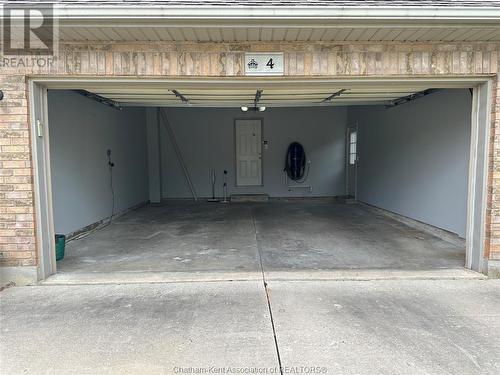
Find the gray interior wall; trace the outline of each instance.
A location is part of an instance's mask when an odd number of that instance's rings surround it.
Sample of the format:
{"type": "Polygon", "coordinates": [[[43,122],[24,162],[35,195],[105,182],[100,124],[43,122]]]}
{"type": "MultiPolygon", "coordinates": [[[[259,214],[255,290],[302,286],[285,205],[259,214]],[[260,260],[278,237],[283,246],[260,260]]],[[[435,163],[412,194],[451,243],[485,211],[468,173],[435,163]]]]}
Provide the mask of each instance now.
{"type": "Polygon", "coordinates": [[[154,107],[145,107],[146,115],[147,141],[148,157],[148,170],[149,192],[149,201],[152,203],[157,203],[161,202],[161,181],[160,150],[159,127],[160,125],[157,118],[158,113],[158,109],[154,107]]]}
{"type": "Polygon", "coordinates": [[[145,110],[141,108],[124,108],[121,112],[70,91],[50,91],[48,96],[52,190],[55,228],[56,233],[67,234],[110,216],[112,208],[112,198],[106,150],[112,149],[112,159],[115,164],[113,172],[113,182],[115,194],[115,213],[148,200],[147,148],[145,120],[145,110]]]}
{"type": "MultiPolygon", "coordinates": [[[[167,113],[181,148],[197,194],[202,197],[211,196],[211,185],[208,171],[213,168],[217,171],[216,195],[222,196],[222,175],[225,168],[228,172],[228,186],[229,194],[264,193],[274,197],[299,196],[326,196],[343,195],[345,188],[345,146],[344,142],[347,117],[347,109],[339,107],[323,107],[319,108],[269,108],[264,112],[253,112],[245,113],[238,109],[210,108],[169,108],[167,113]],[[263,148],[263,186],[249,188],[235,187],[234,121],[238,118],[263,118],[263,139],[269,142],[268,150],[263,148]],[[308,158],[312,162],[308,180],[305,184],[313,186],[312,194],[300,189],[289,192],[285,184],[283,169],[287,147],[293,140],[303,144],[308,158]]],[[[161,138],[162,194],[163,198],[190,198],[191,194],[165,129],[160,127],[161,138]]]]}
{"type": "Polygon", "coordinates": [[[349,112],[349,122],[358,122],[358,168],[357,199],[362,201],[458,234],[464,238],[466,228],[468,171],[471,124],[471,93],[467,90],[444,90],[406,104],[389,109],[381,107],[350,107],[349,112]]]}

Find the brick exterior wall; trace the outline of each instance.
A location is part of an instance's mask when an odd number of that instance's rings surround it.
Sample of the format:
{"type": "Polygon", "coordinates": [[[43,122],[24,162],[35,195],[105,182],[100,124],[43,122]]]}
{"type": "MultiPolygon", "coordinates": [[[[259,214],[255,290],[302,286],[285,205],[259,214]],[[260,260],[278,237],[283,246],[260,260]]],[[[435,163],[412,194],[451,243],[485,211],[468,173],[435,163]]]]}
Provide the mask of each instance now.
{"type": "MultiPolygon", "coordinates": [[[[84,44],[61,45],[59,55],[54,65],[50,67],[20,68],[0,67],[0,87],[6,95],[0,106],[0,266],[36,266],[37,262],[32,162],[30,143],[27,81],[29,76],[116,76],[139,77],[184,76],[242,76],[244,71],[244,51],[285,51],[285,76],[405,76],[438,76],[497,75],[500,64],[500,43],[448,44],[402,44],[274,43],[181,43],[151,43],[105,44],[84,44]]],[[[495,77],[492,104],[487,221],[486,257],[500,260],[500,88],[495,77]]]]}
{"type": "Polygon", "coordinates": [[[0,103],[0,253],[0,266],[37,266],[37,252],[36,248],[33,193],[33,185],[28,118],[28,106],[26,86],[26,79],[24,75],[1,75],[0,76],[0,87],[4,92],[5,98],[0,103]]]}

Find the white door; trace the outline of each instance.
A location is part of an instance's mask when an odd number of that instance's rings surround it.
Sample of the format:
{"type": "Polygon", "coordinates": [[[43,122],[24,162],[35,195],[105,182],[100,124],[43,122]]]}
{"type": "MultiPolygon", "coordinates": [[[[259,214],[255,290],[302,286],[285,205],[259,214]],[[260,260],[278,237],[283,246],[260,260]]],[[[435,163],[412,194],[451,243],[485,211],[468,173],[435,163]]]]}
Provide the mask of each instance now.
{"type": "Polygon", "coordinates": [[[235,120],[236,176],[236,186],[258,186],[262,185],[262,156],[261,152],[262,142],[262,125],[261,120],[255,119],[247,120],[235,120]]]}

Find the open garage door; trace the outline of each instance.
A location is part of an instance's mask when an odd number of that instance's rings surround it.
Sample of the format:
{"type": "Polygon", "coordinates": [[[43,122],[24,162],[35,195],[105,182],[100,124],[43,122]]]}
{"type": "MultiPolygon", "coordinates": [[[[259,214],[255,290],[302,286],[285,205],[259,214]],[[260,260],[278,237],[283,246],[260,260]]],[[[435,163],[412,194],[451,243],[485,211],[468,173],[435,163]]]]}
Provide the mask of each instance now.
{"type": "MultiPolygon", "coordinates": [[[[39,158],[38,171],[51,181],[38,180],[40,198],[40,227],[48,241],[41,243],[41,254],[56,254],[52,239],[55,234],[66,235],[66,257],[57,264],[60,281],[79,276],[89,282],[104,276],[119,280],[154,276],[168,280],[258,278],[264,272],[268,277],[291,278],[330,278],[349,271],[395,275],[426,271],[458,276],[466,268],[481,271],[483,258],[487,129],[487,84],[474,80],[382,80],[378,79],[338,80],[162,80],[56,80],[32,83],[31,90],[45,98],[46,132],[39,135],[35,118],[34,136],[45,141],[34,145],[39,158]],[[303,153],[287,155],[291,143],[300,143],[303,153]],[[286,162],[291,160],[301,172],[294,176],[286,162]],[[252,125],[246,133],[238,129],[241,124],[252,125]]],[[[44,278],[56,271],[54,264],[44,272],[44,278]]]]}

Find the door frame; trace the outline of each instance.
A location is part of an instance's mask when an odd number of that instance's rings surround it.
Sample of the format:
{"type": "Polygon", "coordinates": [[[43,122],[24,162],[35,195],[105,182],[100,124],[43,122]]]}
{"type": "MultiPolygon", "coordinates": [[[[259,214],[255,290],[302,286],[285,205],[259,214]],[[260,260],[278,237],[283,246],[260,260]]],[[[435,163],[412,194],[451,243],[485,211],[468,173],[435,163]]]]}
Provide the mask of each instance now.
{"type": "Polygon", "coordinates": [[[253,187],[259,188],[264,186],[264,155],[263,151],[264,129],[264,117],[238,117],[234,119],[233,132],[233,144],[234,166],[233,171],[234,169],[234,187],[238,189],[249,189],[253,187]],[[237,122],[242,120],[259,120],[261,129],[260,136],[261,155],[260,162],[261,166],[260,170],[261,176],[261,185],[237,185],[237,172],[238,174],[237,166],[236,133],[237,122]]]}
{"type": "Polygon", "coordinates": [[[346,124],[345,147],[345,166],[346,170],[345,175],[345,192],[346,196],[350,196],[349,192],[350,182],[350,176],[349,172],[350,164],[349,165],[350,157],[350,129],[355,128],[357,133],[356,148],[356,161],[354,165],[354,194],[353,198],[355,202],[357,199],[357,188],[358,166],[358,150],[359,132],[358,121],[346,124]]]}
{"type": "Polygon", "coordinates": [[[466,258],[465,267],[479,272],[488,273],[488,261],[485,256],[486,236],[486,220],[488,200],[489,156],[491,124],[492,86],[491,79],[473,87],[472,94],[471,137],[470,143],[467,206],[466,247],[466,258]]]}
{"type": "MultiPolygon", "coordinates": [[[[470,155],[467,204],[466,255],[465,267],[478,272],[487,272],[487,261],[485,257],[488,172],[491,122],[491,98],[493,87],[492,83],[493,75],[483,75],[420,77],[353,77],[343,78],[327,77],[309,78],[281,77],[274,79],[248,78],[214,79],[209,77],[183,78],[171,78],[99,77],[95,76],[81,77],[48,76],[28,77],[29,119],[33,173],[36,235],[36,243],[38,255],[38,280],[44,279],[56,272],[55,252],[51,181],[48,113],[47,108],[47,89],[79,89],[81,84],[89,84],[106,81],[125,84],[155,82],[169,82],[182,87],[220,87],[224,84],[240,87],[247,85],[258,85],[263,88],[269,88],[278,83],[291,84],[299,84],[307,88],[313,79],[325,86],[338,85],[344,82],[352,82],[356,84],[390,84],[396,82],[429,83],[438,84],[443,88],[473,88],[470,155]],[[44,129],[44,143],[37,142],[36,124],[38,119],[35,113],[40,109],[44,129]],[[42,100],[35,101],[35,90],[42,90],[42,100]]],[[[264,120],[260,118],[262,126],[261,136],[264,136],[264,120]]],[[[262,172],[264,164],[264,154],[262,160],[262,172]]],[[[262,183],[264,183],[264,177],[262,173],[262,183]]]]}
{"type": "Polygon", "coordinates": [[[31,79],[28,84],[29,91],[28,95],[30,103],[30,129],[33,175],[34,193],[36,241],[39,262],[38,263],[37,275],[39,280],[45,279],[57,271],[55,250],[55,233],[53,215],[52,190],[51,180],[49,128],[48,111],[48,91],[46,87],[39,84],[31,79]],[[39,131],[42,132],[40,136],[39,131]]]}

